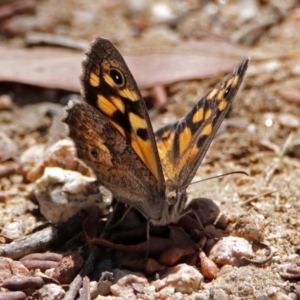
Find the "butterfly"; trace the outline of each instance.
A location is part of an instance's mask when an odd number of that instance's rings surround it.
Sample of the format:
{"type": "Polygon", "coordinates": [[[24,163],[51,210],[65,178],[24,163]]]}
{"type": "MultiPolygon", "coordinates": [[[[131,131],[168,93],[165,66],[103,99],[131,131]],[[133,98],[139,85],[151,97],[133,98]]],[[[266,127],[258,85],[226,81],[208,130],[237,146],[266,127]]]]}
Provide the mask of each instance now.
{"type": "Polygon", "coordinates": [[[161,128],[154,134],[145,103],[135,81],[122,56],[109,40],[98,37],[92,44],[85,56],[81,78],[83,101],[73,102],[68,105],[66,117],[63,121],[69,126],[69,135],[74,140],[77,150],[78,157],[93,169],[98,180],[109,189],[117,200],[137,209],[154,225],[164,225],[177,222],[186,212],[187,200],[186,190],[193,178],[206,153],[208,148],[227,112],[243,80],[250,59],[244,59],[235,70],[212,89],[198,102],[186,116],[174,124],[161,128]]]}

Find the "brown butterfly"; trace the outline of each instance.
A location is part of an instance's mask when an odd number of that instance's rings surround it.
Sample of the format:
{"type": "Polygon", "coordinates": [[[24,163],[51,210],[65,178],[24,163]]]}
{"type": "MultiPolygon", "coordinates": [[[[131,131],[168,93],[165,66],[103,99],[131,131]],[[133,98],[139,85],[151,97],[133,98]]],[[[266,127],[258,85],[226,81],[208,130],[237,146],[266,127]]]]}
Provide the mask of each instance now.
{"type": "Polygon", "coordinates": [[[201,99],[185,117],[174,124],[165,127],[159,130],[154,134],[145,103],[134,79],[121,55],[111,42],[102,38],[98,38],[92,44],[83,61],[82,90],[84,101],[71,103],[67,109],[67,116],[63,121],[69,125],[70,136],[75,142],[79,158],[83,160],[92,168],[100,182],[112,192],[115,198],[137,209],[154,225],[163,225],[175,222],[186,212],[187,196],[186,191],[203,159],[210,144],[226,114],[241,84],[248,65],[249,59],[244,59],[236,69],[219,83],[201,99]]]}

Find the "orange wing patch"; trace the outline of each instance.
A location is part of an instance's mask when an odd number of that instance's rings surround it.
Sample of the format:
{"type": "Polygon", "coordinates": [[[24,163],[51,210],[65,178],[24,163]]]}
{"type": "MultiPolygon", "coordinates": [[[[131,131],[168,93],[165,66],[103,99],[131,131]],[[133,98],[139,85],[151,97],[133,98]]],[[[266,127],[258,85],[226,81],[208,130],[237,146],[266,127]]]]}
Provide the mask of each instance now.
{"type": "Polygon", "coordinates": [[[96,73],[92,72],[90,74],[89,81],[90,85],[94,87],[96,87],[100,85],[100,78],[96,73]]]}

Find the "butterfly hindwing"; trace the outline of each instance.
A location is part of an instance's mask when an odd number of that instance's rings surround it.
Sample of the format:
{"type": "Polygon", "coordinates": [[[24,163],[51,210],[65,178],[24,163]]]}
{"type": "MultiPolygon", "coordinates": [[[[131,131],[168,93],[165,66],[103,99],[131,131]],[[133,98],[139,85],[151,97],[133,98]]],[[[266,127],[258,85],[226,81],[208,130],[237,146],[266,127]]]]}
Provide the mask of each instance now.
{"type": "Polygon", "coordinates": [[[115,128],[108,119],[93,107],[87,103],[80,101],[70,102],[67,109],[67,114],[63,121],[69,125],[69,134],[75,143],[78,157],[82,159],[85,163],[93,169],[97,178],[101,183],[112,191],[114,196],[119,200],[136,207],[143,213],[148,215],[150,218],[157,219],[160,215],[163,203],[162,194],[156,189],[157,181],[150,171],[146,169],[144,164],[138,157],[133,148],[128,147],[127,141],[115,128]]]}
{"type": "Polygon", "coordinates": [[[172,125],[169,125],[159,130],[155,133],[158,148],[163,166],[165,177],[175,182],[179,186],[185,188],[190,183],[203,159],[210,144],[226,114],[239,88],[245,74],[248,65],[249,59],[245,59],[241,63],[231,74],[227,76],[199,101],[187,115],[183,119],[172,125]],[[171,164],[172,168],[167,167],[171,164]]]}

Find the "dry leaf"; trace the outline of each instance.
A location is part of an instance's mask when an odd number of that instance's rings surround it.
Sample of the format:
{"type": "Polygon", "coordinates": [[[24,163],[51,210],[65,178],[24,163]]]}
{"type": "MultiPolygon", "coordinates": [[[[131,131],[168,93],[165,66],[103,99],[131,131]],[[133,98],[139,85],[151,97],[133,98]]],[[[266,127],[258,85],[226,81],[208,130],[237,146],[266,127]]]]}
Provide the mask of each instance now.
{"type": "MultiPolygon", "coordinates": [[[[249,51],[239,46],[233,45],[222,39],[209,38],[199,41],[188,41],[170,49],[156,50],[151,53],[145,53],[133,55],[125,55],[125,59],[138,84],[141,89],[150,88],[157,85],[166,85],[183,80],[200,79],[213,76],[221,72],[227,73],[233,69],[242,58],[249,55],[249,51]]],[[[73,50],[47,47],[48,48],[41,48],[27,49],[8,47],[2,44],[0,47],[0,62],[1,68],[0,81],[13,82],[17,82],[42,87],[60,89],[76,92],[78,92],[80,88],[79,76],[81,71],[81,62],[83,58],[83,54],[73,50]]]]}

